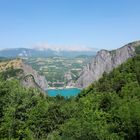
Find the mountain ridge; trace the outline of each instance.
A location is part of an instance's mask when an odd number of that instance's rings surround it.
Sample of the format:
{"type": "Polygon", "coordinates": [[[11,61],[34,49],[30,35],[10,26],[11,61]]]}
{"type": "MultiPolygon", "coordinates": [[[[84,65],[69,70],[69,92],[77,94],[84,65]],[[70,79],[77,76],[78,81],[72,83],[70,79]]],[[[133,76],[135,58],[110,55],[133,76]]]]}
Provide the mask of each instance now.
{"type": "Polygon", "coordinates": [[[104,72],[109,72],[114,68],[126,61],[127,59],[132,57],[134,56],[136,52],[135,51],[136,46],[138,46],[140,45],[140,41],[137,41],[133,42],[123,46],[122,47],[115,50],[110,51],[106,50],[100,50],[97,54],[91,61],[82,71],[80,74],[80,75],[75,84],[76,86],[77,87],[84,88],[88,86],[93,82],[97,80],[101,77],[104,72]]]}
{"type": "Polygon", "coordinates": [[[66,57],[76,57],[80,55],[83,55],[92,56],[96,54],[96,50],[94,49],[84,50],[86,49],[80,50],[76,49],[70,50],[72,49],[63,49],[45,48],[47,49],[43,48],[44,49],[36,48],[12,48],[8,49],[9,48],[0,50],[0,57],[6,57],[11,58],[22,57],[20,58],[29,57],[53,57],[57,56],[66,57]]]}

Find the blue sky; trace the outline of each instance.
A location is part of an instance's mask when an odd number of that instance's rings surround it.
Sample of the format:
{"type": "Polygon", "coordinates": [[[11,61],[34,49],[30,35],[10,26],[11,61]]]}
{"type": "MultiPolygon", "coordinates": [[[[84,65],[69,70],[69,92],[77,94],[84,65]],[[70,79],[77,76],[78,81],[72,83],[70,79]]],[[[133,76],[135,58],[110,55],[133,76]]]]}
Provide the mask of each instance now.
{"type": "Polygon", "coordinates": [[[108,49],[112,49],[117,48],[131,41],[140,40],[140,0],[0,0],[0,48],[8,48],[15,47],[13,48],[22,47],[33,47],[37,44],[44,44],[46,43],[52,45],[79,45],[101,49],[101,48],[108,49]]]}

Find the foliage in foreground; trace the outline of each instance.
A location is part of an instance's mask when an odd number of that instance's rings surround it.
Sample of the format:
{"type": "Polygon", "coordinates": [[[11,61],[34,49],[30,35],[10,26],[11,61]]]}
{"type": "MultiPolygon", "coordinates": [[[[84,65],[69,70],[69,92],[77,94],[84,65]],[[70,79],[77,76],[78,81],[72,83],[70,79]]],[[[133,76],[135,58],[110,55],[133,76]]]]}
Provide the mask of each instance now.
{"type": "Polygon", "coordinates": [[[0,139],[14,139],[41,140],[45,139],[50,140],[138,140],[140,136],[140,56],[130,59],[125,63],[119,66],[119,68],[115,69],[109,74],[105,73],[101,79],[97,82],[91,85],[86,89],[81,92],[78,96],[74,98],[66,99],[60,96],[53,98],[47,96],[43,96],[34,89],[25,89],[19,85],[18,81],[14,80],[0,81],[0,139]]]}

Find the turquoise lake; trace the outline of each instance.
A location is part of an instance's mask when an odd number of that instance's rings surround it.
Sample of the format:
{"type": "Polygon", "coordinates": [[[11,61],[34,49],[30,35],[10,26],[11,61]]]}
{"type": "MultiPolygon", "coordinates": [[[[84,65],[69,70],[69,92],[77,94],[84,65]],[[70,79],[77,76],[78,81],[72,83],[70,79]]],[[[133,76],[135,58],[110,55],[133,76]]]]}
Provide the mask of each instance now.
{"type": "Polygon", "coordinates": [[[60,95],[66,97],[76,96],[79,92],[80,93],[81,90],[76,88],[70,88],[66,89],[48,89],[47,92],[49,96],[53,96],[60,95]]]}

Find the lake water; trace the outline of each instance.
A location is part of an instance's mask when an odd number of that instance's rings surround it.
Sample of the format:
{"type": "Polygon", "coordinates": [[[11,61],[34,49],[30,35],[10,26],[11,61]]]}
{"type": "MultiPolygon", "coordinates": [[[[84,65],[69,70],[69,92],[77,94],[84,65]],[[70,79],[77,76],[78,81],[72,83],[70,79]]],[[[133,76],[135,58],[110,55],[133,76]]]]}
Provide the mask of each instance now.
{"type": "Polygon", "coordinates": [[[80,93],[81,90],[76,88],[69,88],[65,89],[48,89],[47,92],[49,96],[53,96],[60,95],[66,97],[75,96],[79,93],[80,93]]]}

